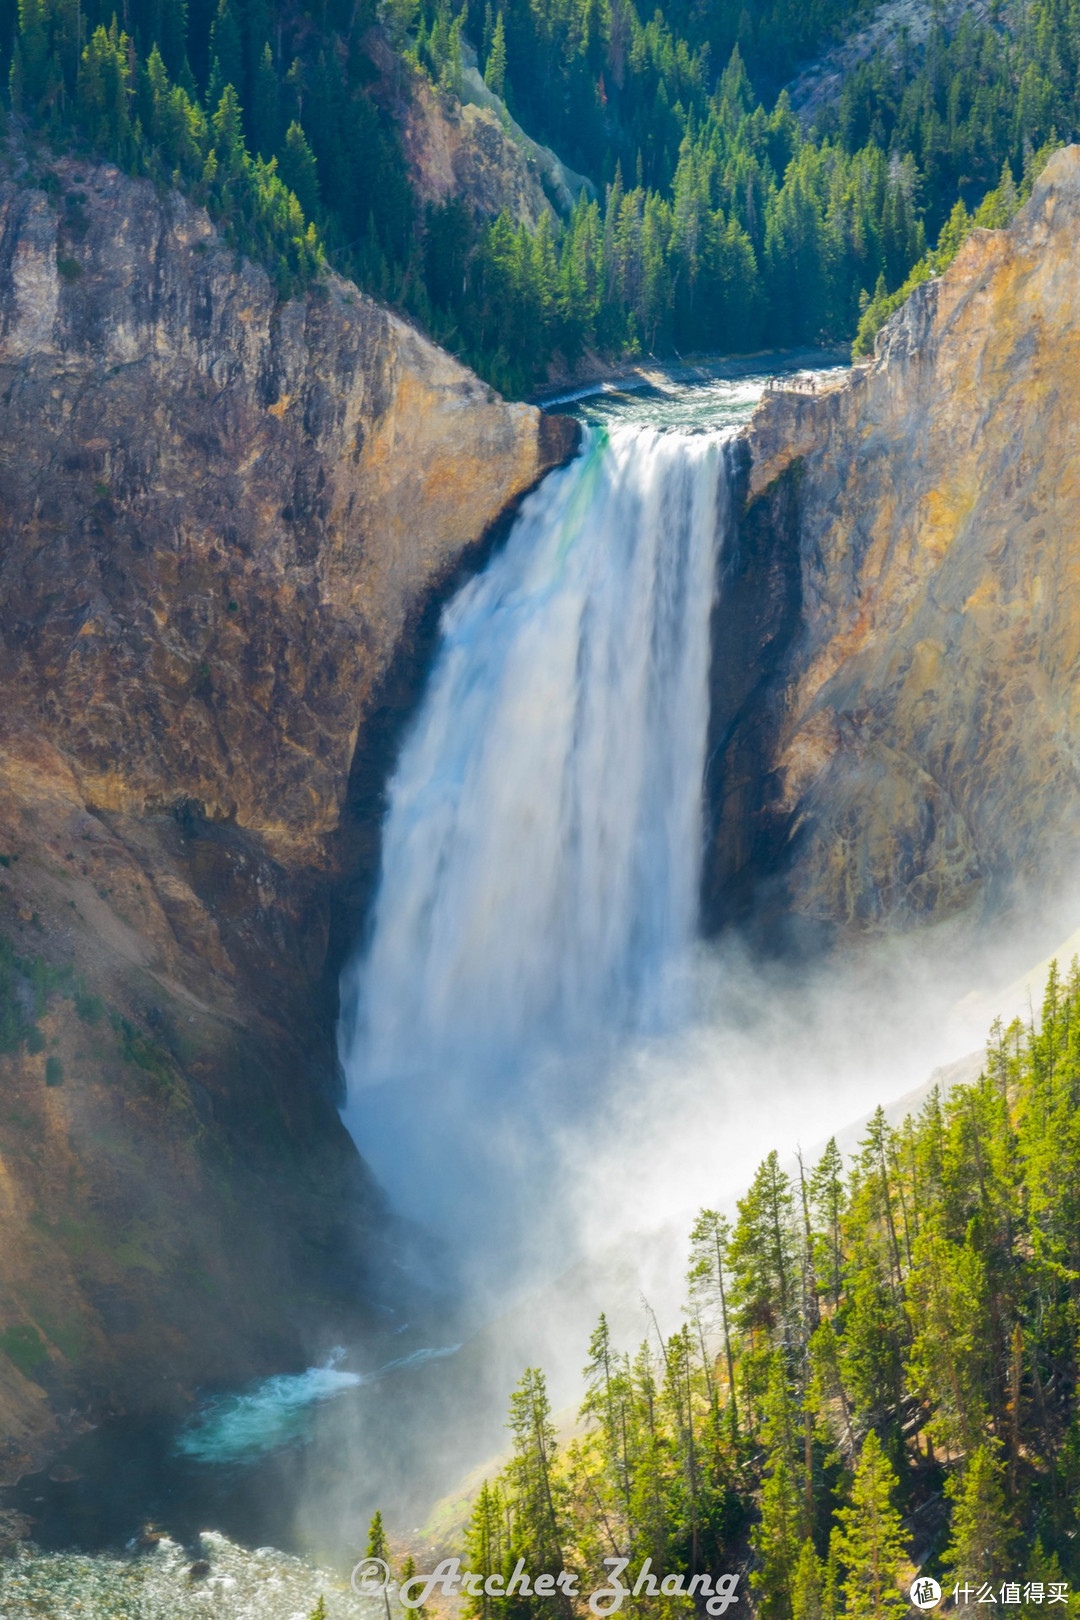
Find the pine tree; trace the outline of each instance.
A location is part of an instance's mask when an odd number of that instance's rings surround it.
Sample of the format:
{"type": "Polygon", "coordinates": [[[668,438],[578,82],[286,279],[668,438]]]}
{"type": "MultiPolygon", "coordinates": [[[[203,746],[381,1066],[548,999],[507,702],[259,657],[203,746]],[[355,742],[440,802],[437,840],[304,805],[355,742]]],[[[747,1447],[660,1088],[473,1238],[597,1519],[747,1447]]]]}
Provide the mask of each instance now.
{"type": "Polygon", "coordinates": [[[603,1453],[607,1469],[614,1487],[621,1500],[624,1513],[629,1510],[631,1484],[629,1448],[633,1421],[631,1408],[632,1394],[630,1380],[613,1347],[606,1316],[602,1314],[589,1343],[589,1362],[584,1370],[586,1393],[581,1409],[582,1418],[591,1418],[599,1424],[603,1440],[603,1453]]]}
{"type": "Polygon", "coordinates": [[[1009,1573],[1009,1553],[1014,1538],[1006,1500],[1003,1470],[990,1446],[984,1443],[973,1452],[960,1475],[949,1480],[946,1489],[952,1501],[951,1538],[945,1556],[948,1573],[947,1584],[993,1581],[1009,1573]]]}
{"type": "Polygon", "coordinates": [[[446,49],[439,81],[444,89],[460,101],[462,91],[462,77],[463,57],[462,40],[465,12],[465,8],[452,20],[446,40],[446,49]]]}
{"type": "Polygon", "coordinates": [[[852,1620],[882,1620],[907,1613],[907,1603],[899,1588],[899,1569],[905,1554],[901,1518],[892,1501],[897,1481],[874,1430],[870,1430],[864,1441],[853,1485],[851,1506],[837,1514],[841,1528],[836,1551],[845,1571],[842,1587],[846,1601],[846,1611],[852,1620]]]}
{"type": "Polygon", "coordinates": [[[294,120],[289,126],[279,161],[279,169],[283,183],[294,193],[305,216],[310,219],[317,212],[319,205],[319,180],[315,158],[301,126],[294,120]]]}
{"type": "Polygon", "coordinates": [[[269,42],[265,42],[253,78],[251,102],[251,145],[253,150],[268,159],[275,153],[280,137],[280,94],[279,81],[269,42]]]}
{"type": "Polygon", "coordinates": [[[977,1446],[987,1427],[987,1354],[991,1340],[986,1273],[981,1256],[966,1242],[956,1245],[929,1226],[914,1245],[914,1266],[908,1282],[909,1306],[915,1330],[909,1361],[909,1376],[931,1409],[930,1433],[954,1456],[977,1446]]]}
{"type": "Polygon", "coordinates": [[[789,1386],[786,1359],[779,1350],[770,1358],[767,1389],[761,1408],[760,1434],[767,1449],[766,1478],[762,1489],[760,1522],[751,1537],[762,1566],[751,1579],[763,1616],[789,1620],[793,1612],[795,1584],[803,1543],[811,1530],[807,1517],[796,1409],[789,1386]]]}
{"type": "MultiPolygon", "coordinates": [[[[475,1501],[465,1533],[465,1550],[469,1568],[484,1577],[485,1584],[490,1575],[502,1573],[507,1563],[506,1505],[498,1485],[491,1486],[486,1479],[475,1501]]],[[[505,1601],[482,1591],[479,1595],[468,1597],[464,1613],[478,1620],[489,1620],[505,1611],[505,1601]]]]}
{"type": "Polygon", "coordinates": [[[126,35],[119,32],[115,17],[108,31],[99,25],[83,53],[78,78],[78,104],[81,118],[95,143],[115,161],[122,163],[130,162],[134,154],[134,133],[131,120],[133,92],[130,67],[130,41],[126,35]]]}
{"type": "Polygon", "coordinates": [[[761,1495],[760,1520],[753,1533],[752,1542],[760,1563],[750,1578],[760,1614],[767,1620],[792,1620],[794,1591],[804,1537],[802,1496],[794,1479],[789,1461],[781,1450],[771,1458],[761,1495]]]}
{"type": "Polygon", "coordinates": [[[389,1545],[385,1530],[381,1511],[376,1511],[370,1522],[365,1557],[389,1562],[389,1545]]]}
{"type": "Polygon", "coordinates": [[[505,1475],[512,1506],[515,1545],[531,1569],[559,1574],[564,1568],[563,1542],[566,1487],[556,1472],[557,1447],[544,1376],[539,1369],[529,1368],[511,1396],[509,1425],[513,1438],[513,1456],[505,1475]]]}
{"type": "Polygon", "coordinates": [[[46,7],[43,0],[18,0],[18,83],[17,92],[19,109],[30,115],[38,111],[46,96],[50,80],[49,36],[46,7]]]}
{"type": "Polygon", "coordinates": [[[500,9],[497,16],[490,49],[486,62],[484,73],[484,82],[495,95],[503,98],[505,90],[506,68],[506,42],[503,13],[500,9]]]}
{"type": "Polygon", "coordinates": [[[220,0],[210,33],[210,56],[217,64],[223,86],[232,85],[239,96],[245,91],[245,79],[242,35],[232,0],[220,0]]]}
{"type": "Polygon", "coordinates": [[[211,122],[215,139],[215,151],[219,174],[224,177],[237,178],[243,172],[247,155],[243,129],[242,112],[235,86],[231,82],[226,84],[211,122]]]}
{"type": "Polygon", "coordinates": [[[856,1447],[852,1416],[853,1401],[845,1382],[844,1370],[841,1365],[841,1346],[832,1319],[826,1319],[814,1333],[808,1347],[811,1371],[810,1398],[822,1426],[828,1428],[834,1409],[839,1415],[838,1435],[849,1461],[854,1462],[856,1447]]]}
{"type": "MultiPolygon", "coordinates": [[[[377,1509],[370,1522],[365,1557],[370,1560],[378,1560],[389,1570],[391,1553],[381,1512],[377,1509]]],[[[389,1589],[386,1585],[383,1589],[383,1598],[386,1620],[392,1620],[389,1600],[389,1589]]]]}
{"type": "Polygon", "coordinates": [[[882,1435],[899,1422],[903,1396],[903,1352],[907,1326],[896,1291],[883,1276],[878,1259],[868,1245],[853,1261],[844,1330],[842,1360],[844,1388],[851,1392],[856,1423],[862,1427],[874,1425],[882,1435]]]}
{"type": "MultiPolygon", "coordinates": [[[[417,1575],[417,1569],[414,1557],[410,1553],[402,1563],[400,1574],[400,1587],[405,1588],[417,1575]]],[[[426,1606],[419,1603],[417,1606],[409,1609],[409,1613],[418,1616],[420,1620],[426,1620],[429,1612],[426,1606]]],[[[475,1570],[478,1565],[471,1565],[475,1570]]]]}
{"type": "Polygon", "coordinates": [[[843,1280],[841,1241],[841,1223],[846,1201],[843,1179],[843,1160],[833,1136],[828,1142],[820,1160],[810,1175],[810,1198],[815,1217],[819,1224],[818,1248],[815,1260],[818,1276],[827,1279],[827,1295],[834,1309],[838,1303],[843,1280]]]}
{"type": "Polygon", "coordinates": [[[732,1236],[728,1256],[734,1278],[733,1297],[737,1307],[740,1325],[751,1334],[764,1333],[764,1344],[790,1337],[795,1312],[797,1271],[794,1238],[794,1206],[790,1180],[780,1167],[778,1155],[774,1150],[759,1167],[748,1192],[738,1203],[739,1217],[732,1236]]]}
{"type": "Polygon", "coordinates": [[[813,1542],[808,1536],[803,1544],[795,1570],[792,1589],[792,1620],[825,1620],[824,1596],[825,1584],[825,1572],[814,1548],[813,1542]]]}
{"type": "Polygon", "coordinates": [[[722,1333],[724,1359],[728,1378],[728,1401],[733,1436],[738,1436],[738,1415],[732,1329],[728,1311],[727,1260],[730,1237],[730,1224],[714,1210],[702,1209],[691,1231],[691,1262],[688,1277],[692,1295],[699,1295],[717,1316],[722,1333]]]}

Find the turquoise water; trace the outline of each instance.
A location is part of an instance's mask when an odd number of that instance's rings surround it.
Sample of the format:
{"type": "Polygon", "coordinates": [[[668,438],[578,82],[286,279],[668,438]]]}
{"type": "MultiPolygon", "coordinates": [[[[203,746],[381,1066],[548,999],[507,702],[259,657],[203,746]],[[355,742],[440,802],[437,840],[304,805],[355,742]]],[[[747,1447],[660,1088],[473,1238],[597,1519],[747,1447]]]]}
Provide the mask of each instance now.
{"type": "Polygon", "coordinates": [[[347,1391],[381,1381],[390,1373],[454,1355],[460,1345],[438,1348],[422,1348],[366,1374],[339,1370],[338,1363],[346,1356],[343,1349],[334,1352],[325,1364],[295,1375],[278,1375],[265,1379],[248,1391],[226,1394],[212,1399],[185,1425],[174,1446],[177,1454],[205,1464],[230,1464],[250,1461],[306,1439],[310,1433],[313,1410],[347,1391]]]}
{"type": "Polygon", "coordinates": [[[303,1438],[307,1432],[311,1408],[361,1384],[363,1375],[339,1370],[334,1363],[345,1355],[342,1350],[324,1366],[312,1368],[299,1375],[279,1375],[266,1379],[251,1391],[221,1396],[211,1402],[182,1431],[175,1446],[178,1453],[202,1462],[221,1463],[245,1460],[262,1455],[303,1438]]]}

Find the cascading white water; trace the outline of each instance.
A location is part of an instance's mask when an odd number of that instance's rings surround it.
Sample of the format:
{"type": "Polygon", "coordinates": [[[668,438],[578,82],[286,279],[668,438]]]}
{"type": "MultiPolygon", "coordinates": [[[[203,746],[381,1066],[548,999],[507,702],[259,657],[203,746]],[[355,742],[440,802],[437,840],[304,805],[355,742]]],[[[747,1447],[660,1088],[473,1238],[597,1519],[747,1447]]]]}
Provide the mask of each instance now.
{"type": "Polygon", "coordinates": [[[378,1151],[383,1133],[416,1142],[431,1109],[482,1114],[485,1099],[513,1087],[529,1067],[572,1059],[623,1030],[662,1027],[677,1011],[680,982],[697,921],[711,619],[729,500],[725,436],[619,427],[589,432],[583,454],[528,497],[505,547],[445,610],[437,661],[390,787],[379,883],[367,947],[344,974],[341,1052],[350,1087],[349,1119],[380,1175],[400,1197],[402,1178],[378,1151]],[[370,1086],[383,1088],[377,1108],[363,1093],[370,1086]]]}

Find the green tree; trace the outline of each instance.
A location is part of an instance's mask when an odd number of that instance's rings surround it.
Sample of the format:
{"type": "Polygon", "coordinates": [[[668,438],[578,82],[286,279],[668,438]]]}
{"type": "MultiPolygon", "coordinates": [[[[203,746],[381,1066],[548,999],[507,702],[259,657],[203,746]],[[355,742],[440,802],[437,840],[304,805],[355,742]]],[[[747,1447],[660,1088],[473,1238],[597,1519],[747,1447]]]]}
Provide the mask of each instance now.
{"type": "Polygon", "coordinates": [[[267,159],[274,155],[279,143],[281,122],[279,77],[275,67],[269,42],[265,42],[253,78],[251,101],[251,142],[253,149],[267,159]]]}
{"type": "Polygon", "coordinates": [[[738,1416],[732,1327],[728,1312],[727,1259],[731,1234],[730,1223],[714,1210],[702,1209],[691,1231],[691,1261],[688,1277],[692,1296],[698,1296],[717,1316],[722,1333],[724,1360],[728,1381],[728,1403],[733,1434],[738,1435],[738,1416]]]}
{"type": "Polygon", "coordinates": [[[960,1474],[950,1479],[946,1488],[953,1505],[950,1525],[951,1537],[945,1556],[948,1584],[995,1581],[1010,1573],[1010,1553],[1014,1538],[1006,1497],[1003,1470],[990,1445],[985,1443],[975,1449],[960,1474]]]}
{"type": "Polygon", "coordinates": [[[929,1227],[915,1243],[914,1264],[908,1286],[911,1315],[915,1331],[908,1364],[909,1376],[931,1410],[930,1431],[954,1455],[977,1447],[988,1424],[988,1350],[992,1341],[985,1267],[980,1255],[966,1242],[956,1245],[929,1227]]]}
{"type": "MultiPolygon", "coordinates": [[[[391,1555],[388,1538],[385,1529],[381,1511],[377,1510],[370,1521],[365,1557],[371,1560],[379,1560],[389,1571],[391,1555]]],[[[389,1586],[383,1588],[383,1598],[386,1620],[391,1620],[391,1612],[389,1598],[389,1586]]]]}
{"type": "Polygon", "coordinates": [[[238,179],[245,172],[247,155],[243,127],[242,111],[236,89],[232,83],[227,82],[211,121],[214,138],[214,152],[219,183],[238,179]]]}
{"type": "MultiPolygon", "coordinates": [[[[414,1557],[409,1553],[402,1564],[400,1571],[400,1587],[405,1588],[417,1575],[417,1568],[414,1557]]],[[[420,1620],[426,1620],[429,1612],[425,1605],[420,1604],[413,1608],[408,1613],[417,1615],[420,1620]]]]}
{"type": "Polygon", "coordinates": [[[792,1583],[792,1620],[825,1620],[825,1572],[811,1539],[807,1537],[801,1548],[792,1583]]]}
{"type": "Polygon", "coordinates": [[[842,1242],[841,1224],[846,1202],[843,1174],[843,1159],[833,1136],[828,1142],[820,1160],[810,1175],[810,1197],[819,1232],[815,1256],[815,1268],[819,1278],[827,1279],[826,1292],[831,1305],[835,1308],[839,1302],[843,1279],[842,1242]]]}
{"type": "Polygon", "coordinates": [[[631,1488],[630,1444],[633,1427],[632,1386],[628,1372],[614,1350],[606,1317],[602,1314],[589,1343],[589,1361],[583,1373],[586,1392],[580,1415],[597,1423],[603,1440],[603,1454],[607,1471],[622,1504],[624,1513],[629,1511],[631,1488]]]}
{"type": "Polygon", "coordinates": [[[899,1420],[903,1397],[903,1356],[906,1325],[896,1292],[881,1274],[879,1259],[866,1247],[853,1261],[841,1352],[844,1388],[852,1396],[855,1420],[861,1426],[874,1424],[882,1438],[899,1420]]]}
{"type": "Polygon", "coordinates": [[[131,117],[133,94],[130,65],[130,42],[127,35],[119,32],[114,18],[109,30],[98,26],[82,55],[79,70],[77,95],[80,114],[91,140],[116,162],[129,163],[134,155],[135,143],[131,117]]]}
{"type": "Polygon", "coordinates": [[[222,87],[232,85],[239,94],[245,87],[243,40],[239,21],[232,0],[220,0],[210,32],[210,58],[217,63],[222,87]]]}
{"type": "Polygon", "coordinates": [[[851,1506],[838,1512],[840,1531],[836,1552],[845,1572],[842,1585],[846,1603],[846,1613],[854,1620],[885,1620],[906,1614],[908,1605],[899,1588],[899,1572],[905,1549],[900,1515],[892,1503],[897,1481],[874,1430],[869,1431],[863,1444],[853,1484],[851,1506]]]}
{"type": "MultiPolygon", "coordinates": [[[[498,1484],[491,1485],[485,1480],[475,1500],[465,1532],[465,1550],[469,1568],[484,1577],[485,1584],[490,1576],[503,1574],[508,1561],[507,1507],[498,1484]]],[[[505,1612],[508,1602],[482,1590],[479,1594],[467,1598],[465,1614],[480,1620],[489,1620],[505,1612]]]]}
{"type": "Polygon", "coordinates": [[[565,1487],[556,1470],[558,1451],[544,1376],[538,1368],[528,1368],[511,1397],[509,1425],[513,1440],[513,1455],[504,1475],[513,1513],[514,1544],[531,1569],[558,1574],[564,1569],[565,1487]]]}
{"type": "Polygon", "coordinates": [[[781,1170],[778,1155],[774,1150],[758,1168],[748,1193],[738,1202],[738,1217],[727,1254],[734,1278],[733,1298],[738,1310],[739,1325],[750,1335],[762,1335],[764,1344],[789,1335],[795,1315],[797,1271],[794,1238],[794,1203],[789,1177],[781,1170]]]}
{"type": "Polygon", "coordinates": [[[370,1559],[377,1559],[388,1563],[390,1555],[389,1543],[385,1530],[383,1518],[381,1512],[377,1510],[370,1521],[365,1556],[370,1559]]]}
{"type": "Polygon", "coordinates": [[[11,94],[15,109],[32,115],[38,113],[48,101],[50,90],[55,84],[50,53],[50,41],[45,0],[18,0],[18,32],[12,68],[11,94]]]}
{"type": "Polygon", "coordinates": [[[485,65],[484,76],[485,84],[498,96],[504,96],[506,73],[506,43],[503,13],[500,9],[497,16],[490,49],[485,65]]]}
{"type": "Polygon", "coordinates": [[[802,1548],[805,1541],[802,1498],[787,1458],[782,1451],[774,1454],[761,1492],[760,1521],[754,1530],[752,1542],[760,1564],[751,1575],[751,1584],[759,1611],[766,1620],[790,1620],[793,1615],[793,1601],[802,1548]]]}
{"type": "Polygon", "coordinates": [[[279,161],[279,170],[283,182],[295,195],[306,218],[314,217],[319,207],[320,193],[316,161],[306,137],[300,125],[294,120],[288,128],[279,161]]]}

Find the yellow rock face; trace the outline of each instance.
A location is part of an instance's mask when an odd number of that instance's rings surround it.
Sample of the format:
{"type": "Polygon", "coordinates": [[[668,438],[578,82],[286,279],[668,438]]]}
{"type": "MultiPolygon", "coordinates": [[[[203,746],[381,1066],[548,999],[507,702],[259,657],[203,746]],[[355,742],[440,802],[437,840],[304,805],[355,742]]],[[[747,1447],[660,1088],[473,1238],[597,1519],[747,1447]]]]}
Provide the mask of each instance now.
{"type": "Polygon", "coordinates": [[[778,391],[766,397],[750,428],[750,522],[771,511],[774,537],[796,566],[801,611],[772,704],[768,786],[758,809],[787,873],[786,905],[799,915],[836,926],[879,927],[1004,899],[1019,884],[1050,884],[1080,853],[1080,276],[1080,148],[1054,156],[1028,204],[1008,231],[974,233],[945,277],[920,288],[880,335],[875,359],[811,397],[778,391]]]}
{"type": "Polygon", "coordinates": [[[191,1382],[238,1377],[296,1356],[309,1319],[363,1314],[360,1274],[386,1239],[378,1198],[336,1115],[330,911],[340,888],[342,829],[361,734],[402,692],[386,685],[432,603],[507,508],[574,445],[575,427],[502,400],[463,367],[341,280],[282,305],[262,271],[235,261],[198,209],[106,167],[62,162],[53,193],[3,186],[0,194],[0,750],[0,940],[20,961],[0,982],[38,1033],[0,1053],[0,1477],[18,1470],[60,1411],[113,1400],[181,1402],[191,1382]],[[35,1007],[32,976],[69,970],[35,1007]],[[79,276],[58,277],[58,254],[79,264],[79,276]]]}

